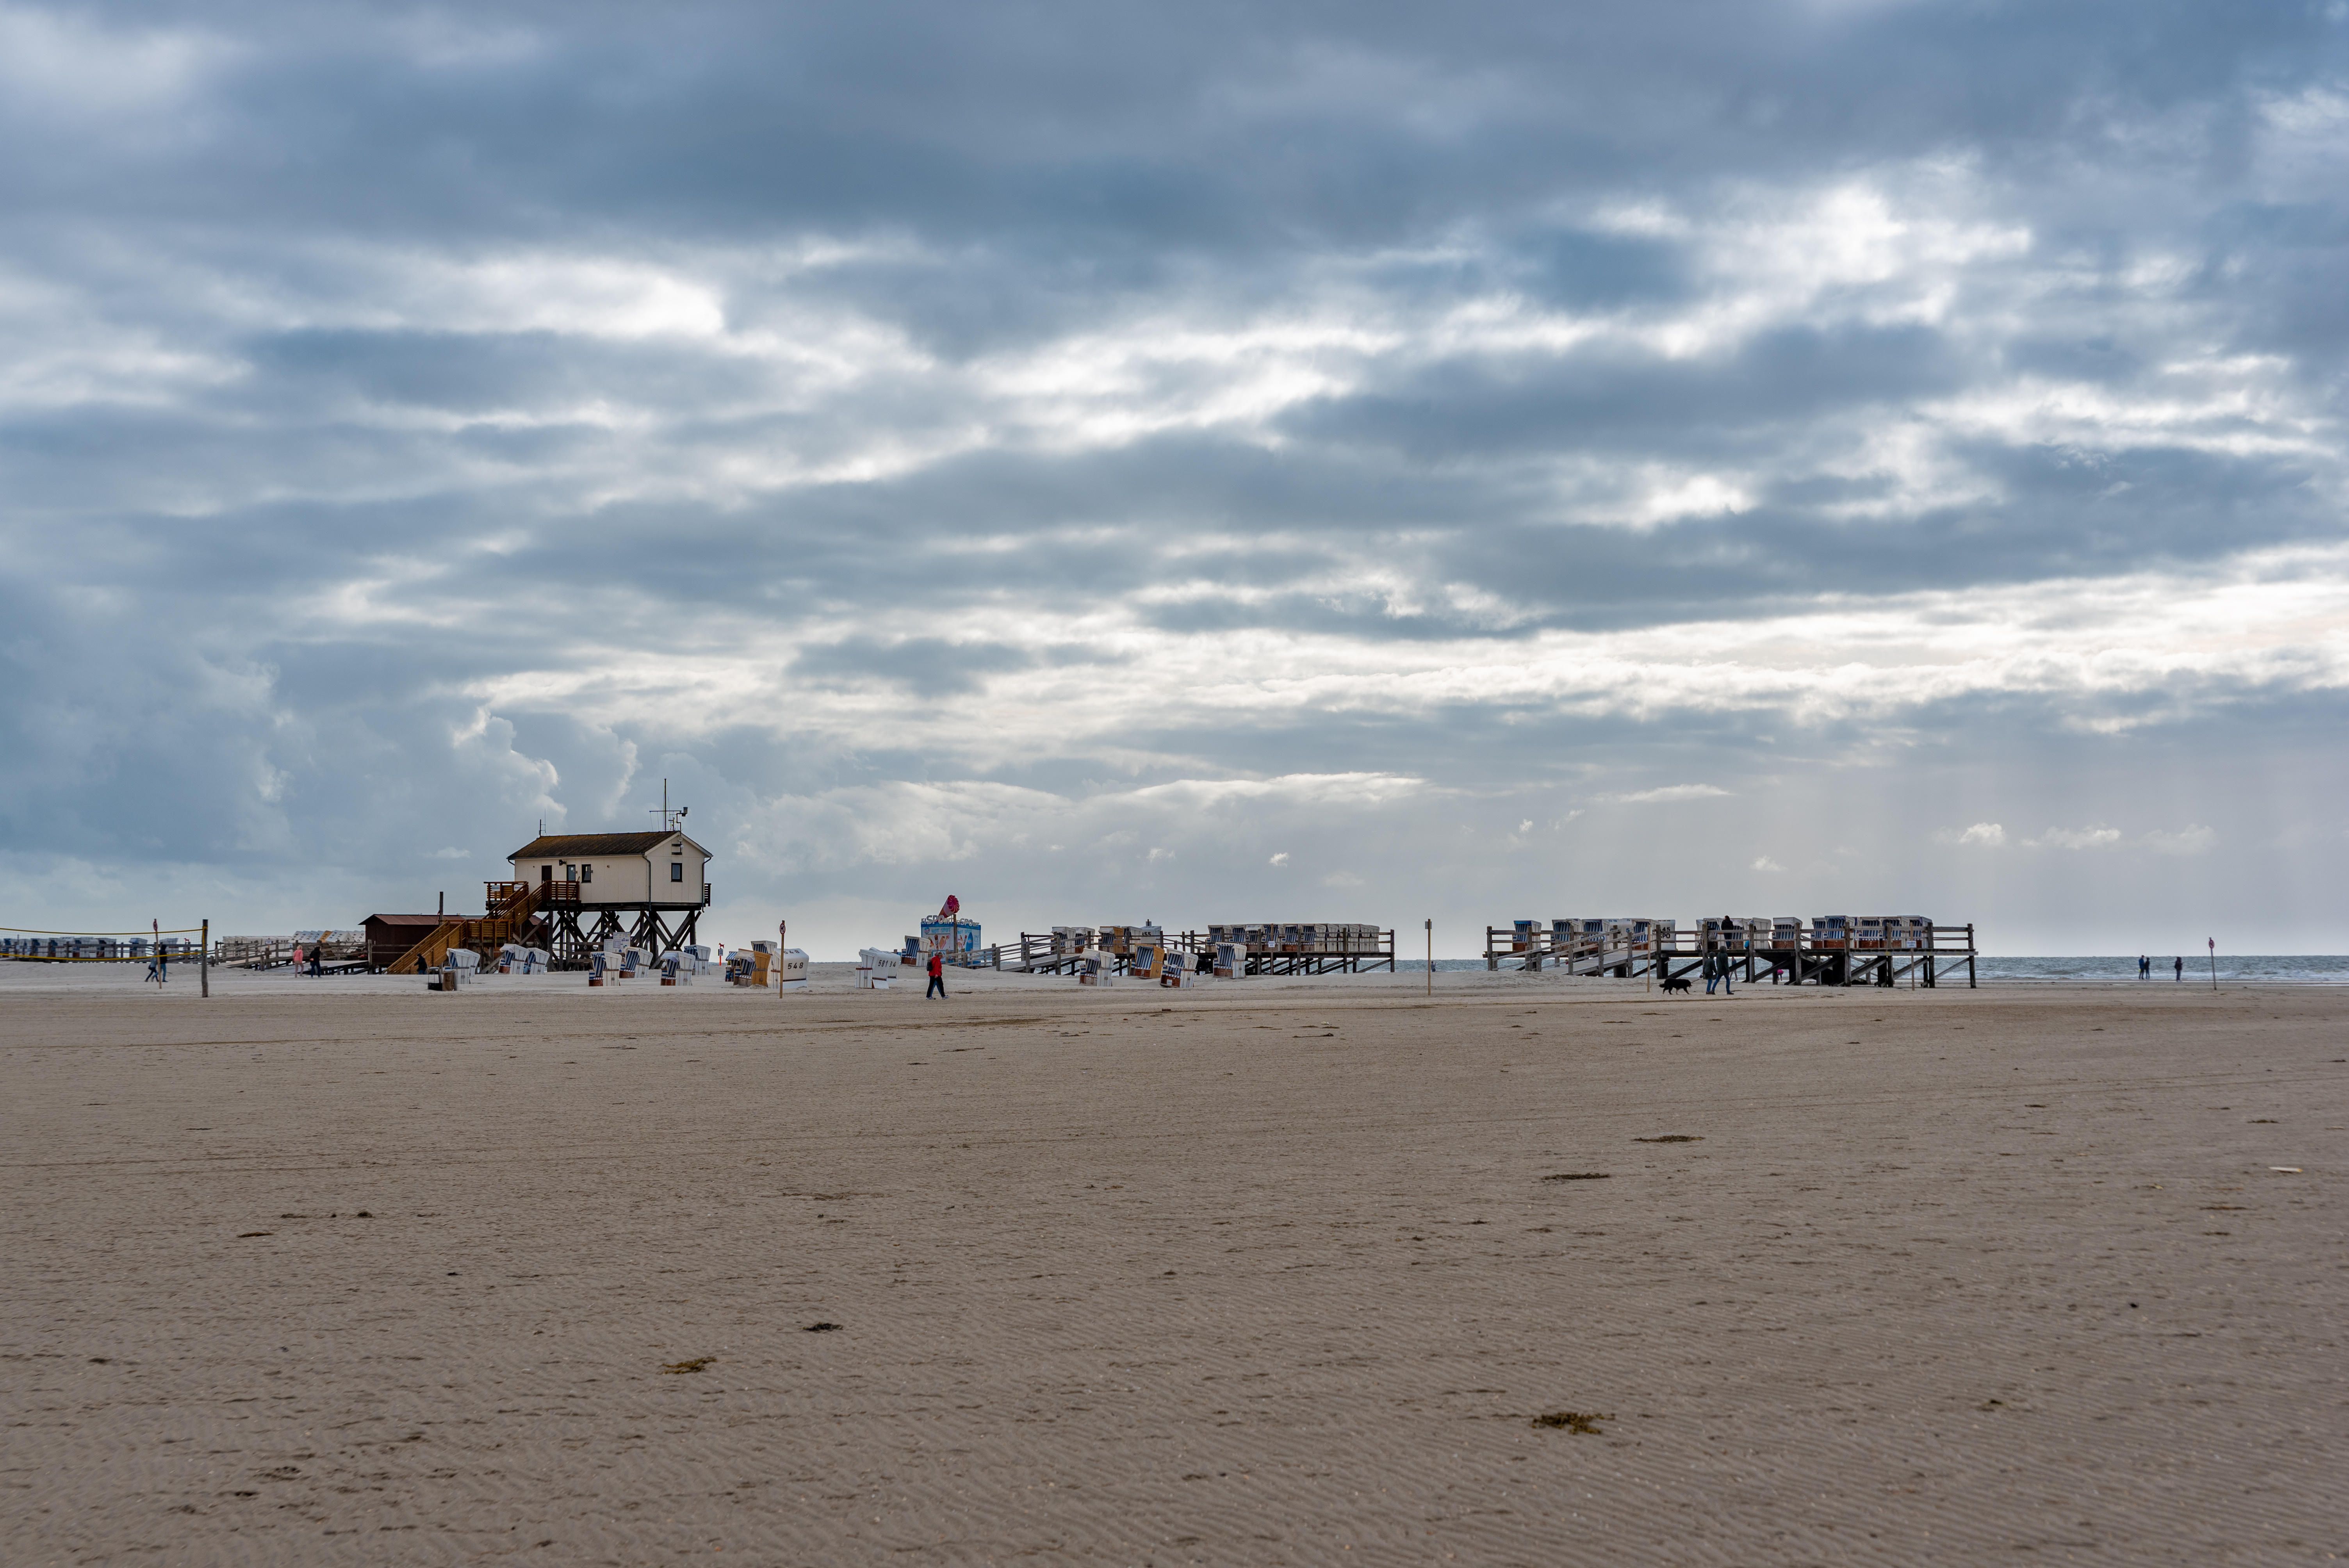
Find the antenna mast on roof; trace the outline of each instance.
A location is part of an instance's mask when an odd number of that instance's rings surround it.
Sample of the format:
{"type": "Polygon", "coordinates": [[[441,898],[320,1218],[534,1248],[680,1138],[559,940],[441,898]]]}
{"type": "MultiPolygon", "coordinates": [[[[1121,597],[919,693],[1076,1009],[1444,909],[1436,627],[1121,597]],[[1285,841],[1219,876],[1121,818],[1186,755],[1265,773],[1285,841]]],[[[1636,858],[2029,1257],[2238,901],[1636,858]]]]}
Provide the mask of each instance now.
{"type": "Polygon", "coordinates": [[[668,805],[667,779],[663,779],[663,805],[655,811],[662,818],[664,830],[673,832],[680,830],[682,820],[688,815],[688,808],[679,807],[672,810],[668,805]]]}

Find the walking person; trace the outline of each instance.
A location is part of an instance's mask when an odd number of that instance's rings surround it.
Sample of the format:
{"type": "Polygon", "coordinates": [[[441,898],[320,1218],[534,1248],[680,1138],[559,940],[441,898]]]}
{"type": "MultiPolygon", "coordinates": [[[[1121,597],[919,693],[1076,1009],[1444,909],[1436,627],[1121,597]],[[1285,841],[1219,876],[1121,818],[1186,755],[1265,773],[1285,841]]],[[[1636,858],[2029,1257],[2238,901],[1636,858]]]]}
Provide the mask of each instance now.
{"type": "Polygon", "coordinates": [[[2183,963],[2182,956],[2173,958],[2174,979],[2182,984],[2182,974],[2183,963]]]}
{"type": "Polygon", "coordinates": [[[2140,981],[2149,979],[2150,962],[2149,956],[2141,954],[2138,966],[2140,981]]]}
{"type": "Polygon", "coordinates": [[[943,999],[947,995],[943,978],[943,961],[941,953],[934,950],[929,955],[927,966],[929,979],[924,1000],[934,996],[943,999]]]}

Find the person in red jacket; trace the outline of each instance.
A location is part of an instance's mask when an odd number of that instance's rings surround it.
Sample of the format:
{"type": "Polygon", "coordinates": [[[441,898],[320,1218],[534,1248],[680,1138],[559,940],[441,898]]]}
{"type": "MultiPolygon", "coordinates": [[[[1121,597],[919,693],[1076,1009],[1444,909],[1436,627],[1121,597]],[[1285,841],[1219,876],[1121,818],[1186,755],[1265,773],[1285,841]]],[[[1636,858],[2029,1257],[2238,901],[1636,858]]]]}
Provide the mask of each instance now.
{"type": "Polygon", "coordinates": [[[933,996],[944,998],[947,995],[943,980],[943,963],[941,954],[934,950],[929,955],[927,966],[929,978],[925,998],[926,1000],[933,996]]]}

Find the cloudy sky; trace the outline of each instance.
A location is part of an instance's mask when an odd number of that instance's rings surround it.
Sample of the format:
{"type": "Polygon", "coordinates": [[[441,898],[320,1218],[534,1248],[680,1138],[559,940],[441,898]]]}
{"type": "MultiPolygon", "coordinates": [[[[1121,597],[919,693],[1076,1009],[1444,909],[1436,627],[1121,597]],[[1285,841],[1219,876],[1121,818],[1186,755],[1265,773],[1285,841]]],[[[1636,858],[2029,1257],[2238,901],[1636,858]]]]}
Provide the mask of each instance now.
{"type": "Polygon", "coordinates": [[[533,831],[649,826],[664,778],[716,857],[714,937],[746,941],[782,913],[820,957],[898,936],[952,891],[998,935],[1061,922],[1434,918],[1447,954],[1515,916],[1911,912],[1979,923],[1994,951],[2349,950],[2349,531],[2344,515],[2349,325],[2349,5],[2319,3],[1375,4],[339,6],[0,6],[0,920],[279,930],[465,902],[533,831]]]}

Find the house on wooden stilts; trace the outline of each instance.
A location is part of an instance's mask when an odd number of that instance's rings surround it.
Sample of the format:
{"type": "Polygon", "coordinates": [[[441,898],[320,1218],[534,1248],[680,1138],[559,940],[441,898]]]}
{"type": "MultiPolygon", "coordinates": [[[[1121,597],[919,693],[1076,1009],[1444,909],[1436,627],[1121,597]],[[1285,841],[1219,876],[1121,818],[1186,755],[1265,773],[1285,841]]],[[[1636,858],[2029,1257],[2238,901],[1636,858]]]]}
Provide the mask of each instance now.
{"type": "Polygon", "coordinates": [[[707,871],[710,853],[678,829],[638,832],[542,835],[510,854],[514,881],[537,890],[536,905],[546,922],[547,944],[557,965],[585,963],[587,955],[615,936],[656,956],[696,942],[698,913],[711,903],[707,871]]]}

